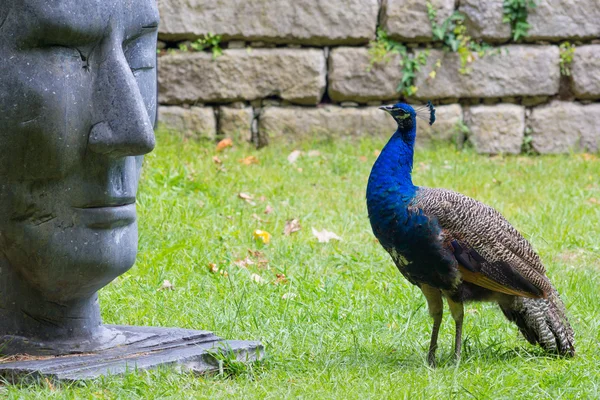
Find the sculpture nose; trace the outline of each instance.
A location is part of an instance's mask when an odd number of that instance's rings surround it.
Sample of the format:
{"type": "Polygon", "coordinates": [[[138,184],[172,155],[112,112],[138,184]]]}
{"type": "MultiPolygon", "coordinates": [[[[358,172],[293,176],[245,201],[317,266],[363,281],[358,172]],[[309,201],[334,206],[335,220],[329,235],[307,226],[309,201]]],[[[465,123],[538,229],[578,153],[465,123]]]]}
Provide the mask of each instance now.
{"type": "MultiPolygon", "coordinates": [[[[97,117],[100,121],[93,126],[89,134],[88,149],[93,152],[113,157],[136,156],[146,154],[153,150],[155,143],[154,132],[148,109],[154,108],[154,103],[150,107],[146,106],[137,82],[123,53],[119,51],[112,50],[98,66],[95,88],[94,106],[97,117]]],[[[156,103],[155,97],[146,100],[156,103]]],[[[149,83],[155,85],[155,81],[149,83]]],[[[156,90],[150,92],[156,93],[156,90]]]]}

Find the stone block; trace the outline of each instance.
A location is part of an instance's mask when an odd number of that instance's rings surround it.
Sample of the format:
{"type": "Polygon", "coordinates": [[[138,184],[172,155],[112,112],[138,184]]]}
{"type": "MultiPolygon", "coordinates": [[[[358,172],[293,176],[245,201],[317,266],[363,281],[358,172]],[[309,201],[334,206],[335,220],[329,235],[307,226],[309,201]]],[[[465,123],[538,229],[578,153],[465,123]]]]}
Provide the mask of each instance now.
{"type": "Polygon", "coordinates": [[[525,123],[525,110],[522,106],[511,104],[499,104],[492,106],[474,106],[469,109],[467,119],[467,124],[471,132],[470,139],[478,153],[496,154],[503,153],[519,154],[521,151],[524,139],[525,123]]]}
{"type": "Polygon", "coordinates": [[[531,26],[530,30],[524,40],[529,41],[535,41],[544,40],[557,41],[567,39],[590,39],[600,37],[600,1],[596,0],[545,0],[543,1],[537,1],[537,6],[529,11],[528,22],[531,26]]]}
{"type": "Polygon", "coordinates": [[[578,99],[596,99],[600,98],[600,45],[587,45],[585,46],[576,47],[571,67],[572,80],[573,86],[573,92],[578,99]]]}
{"type": "Polygon", "coordinates": [[[209,33],[221,35],[224,41],[234,40],[257,41],[276,43],[299,43],[319,46],[347,44],[365,44],[375,36],[379,6],[378,0],[309,0],[279,1],[257,0],[253,1],[221,0],[216,2],[196,0],[179,1],[175,0],[159,0],[158,4],[161,17],[159,36],[164,41],[177,41],[202,37],[209,33]]]}
{"type": "Polygon", "coordinates": [[[512,36],[510,24],[503,22],[503,2],[496,0],[461,0],[459,10],[466,16],[465,23],[469,33],[473,38],[482,39],[487,42],[504,42],[510,40],[512,36]]]}
{"type": "Polygon", "coordinates": [[[359,108],[345,108],[337,106],[327,106],[315,108],[291,107],[267,107],[263,109],[259,119],[258,130],[262,140],[266,139],[270,141],[277,140],[283,140],[292,141],[308,137],[353,137],[375,135],[391,136],[396,129],[397,125],[395,121],[383,111],[375,107],[359,108]]]}
{"type": "Polygon", "coordinates": [[[158,122],[164,126],[167,130],[180,133],[189,138],[198,139],[202,138],[209,139],[214,139],[216,136],[216,118],[212,107],[199,107],[195,106],[188,108],[177,106],[159,106],[159,113],[158,122]]]}
{"type": "Polygon", "coordinates": [[[250,51],[239,49],[224,50],[223,55],[213,60],[211,54],[201,52],[187,52],[165,55],[158,58],[159,70],[159,102],[163,104],[197,103],[220,103],[263,98],[274,96],[298,104],[318,104],[325,90],[326,82],[326,62],[323,51],[318,49],[295,49],[279,48],[277,49],[254,49],[250,51]]]}
{"type": "Polygon", "coordinates": [[[364,103],[375,100],[388,100],[397,99],[401,96],[396,90],[402,76],[398,56],[391,57],[390,61],[375,64],[369,69],[369,59],[368,48],[339,47],[332,50],[329,57],[328,94],[332,101],[337,102],[352,101],[364,103]]]}
{"type": "Polygon", "coordinates": [[[566,153],[572,151],[583,151],[598,152],[600,142],[600,103],[585,105],[577,103],[555,101],[550,104],[534,108],[528,121],[532,131],[532,147],[540,153],[566,153]]]}
{"type": "Polygon", "coordinates": [[[228,137],[247,142],[251,141],[252,137],[252,131],[251,133],[253,118],[253,111],[251,107],[242,108],[224,107],[220,107],[219,112],[219,134],[228,137]]]}
{"type": "MultiPolygon", "coordinates": [[[[383,0],[381,12],[381,26],[389,35],[392,39],[402,41],[416,41],[427,42],[432,41],[432,31],[430,22],[427,11],[427,2],[422,0],[383,0]]],[[[455,0],[431,0],[431,4],[438,10],[437,15],[437,22],[440,24],[454,12],[455,4],[455,0]]]]}
{"type": "Polygon", "coordinates": [[[423,99],[458,98],[498,98],[512,96],[529,96],[552,95],[558,93],[560,80],[559,61],[559,51],[557,46],[530,46],[515,45],[499,47],[494,53],[479,57],[468,65],[472,72],[466,74],[460,73],[460,61],[457,53],[446,53],[440,50],[431,50],[427,60],[427,64],[418,72],[415,81],[418,91],[415,97],[423,99]],[[437,76],[433,79],[428,75],[435,67],[436,60],[441,60],[441,67],[437,69],[437,76]]]}

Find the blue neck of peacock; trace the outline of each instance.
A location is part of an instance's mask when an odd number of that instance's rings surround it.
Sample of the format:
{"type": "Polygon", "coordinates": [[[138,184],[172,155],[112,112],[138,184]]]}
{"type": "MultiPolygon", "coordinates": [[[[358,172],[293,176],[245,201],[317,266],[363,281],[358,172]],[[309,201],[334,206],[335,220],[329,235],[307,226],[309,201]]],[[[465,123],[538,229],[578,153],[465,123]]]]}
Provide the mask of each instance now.
{"type": "Polygon", "coordinates": [[[367,199],[383,195],[389,196],[395,192],[405,198],[411,198],[414,194],[417,188],[413,185],[411,176],[413,164],[415,133],[415,124],[412,128],[405,131],[397,130],[382,150],[372,169],[367,189],[367,199]]]}

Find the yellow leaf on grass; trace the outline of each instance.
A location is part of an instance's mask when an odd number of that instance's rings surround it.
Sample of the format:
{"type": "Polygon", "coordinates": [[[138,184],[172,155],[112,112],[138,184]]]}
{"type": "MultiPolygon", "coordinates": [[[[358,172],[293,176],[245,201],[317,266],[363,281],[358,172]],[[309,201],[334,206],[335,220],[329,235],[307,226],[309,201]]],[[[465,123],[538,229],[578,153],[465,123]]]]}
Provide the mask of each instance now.
{"type": "Polygon", "coordinates": [[[256,229],[253,233],[253,237],[257,240],[258,240],[262,241],[265,244],[269,244],[271,239],[271,234],[265,231],[256,229]]]}

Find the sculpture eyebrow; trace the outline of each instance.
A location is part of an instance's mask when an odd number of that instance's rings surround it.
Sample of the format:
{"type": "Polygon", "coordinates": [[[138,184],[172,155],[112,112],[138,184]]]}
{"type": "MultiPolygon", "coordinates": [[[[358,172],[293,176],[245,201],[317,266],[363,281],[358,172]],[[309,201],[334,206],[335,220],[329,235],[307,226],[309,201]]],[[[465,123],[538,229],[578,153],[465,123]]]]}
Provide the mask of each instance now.
{"type": "Polygon", "coordinates": [[[32,32],[33,37],[38,37],[41,42],[46,42],[50,43],[57,42],[68,42],[73,45],[84,45],[98,40],[104,37],[106,31],[106,27],[94,26],[89,26],[84,29],[76,24],[69,24],[67,20],[59,24],[42,19],[38,22],[40,29],[36,32],[32,32]]]}

